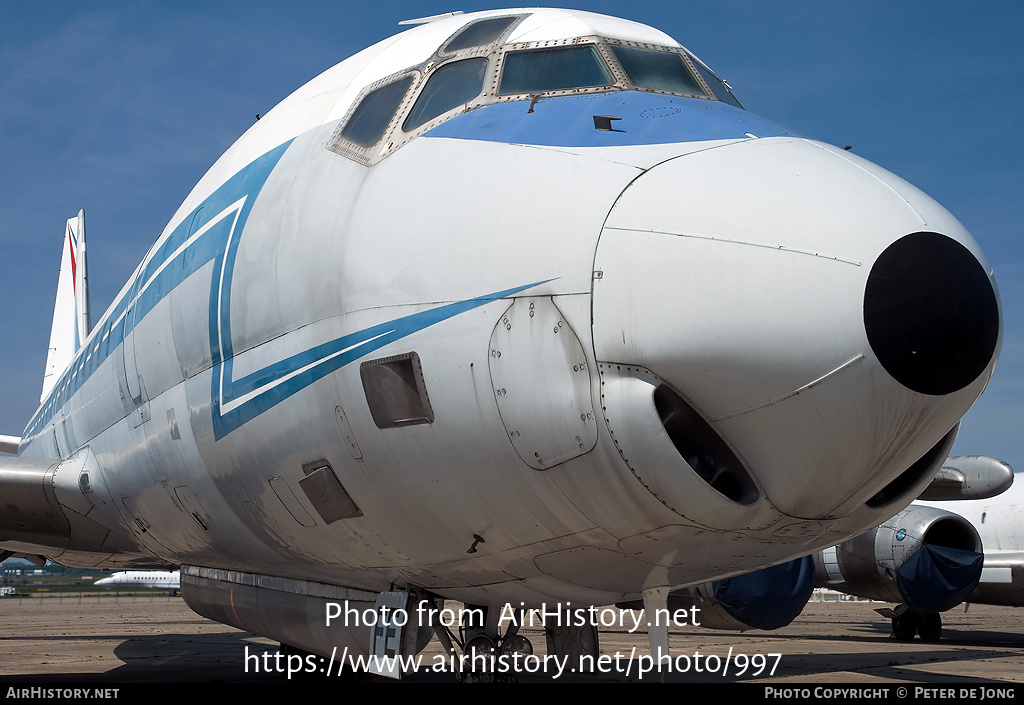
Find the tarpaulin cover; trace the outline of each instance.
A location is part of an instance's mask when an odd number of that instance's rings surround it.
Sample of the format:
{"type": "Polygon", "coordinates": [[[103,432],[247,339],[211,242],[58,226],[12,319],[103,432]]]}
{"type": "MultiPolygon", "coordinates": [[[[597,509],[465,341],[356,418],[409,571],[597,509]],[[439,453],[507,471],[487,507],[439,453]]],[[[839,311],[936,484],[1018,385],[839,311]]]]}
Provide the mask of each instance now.
{"type": "Polygon", "coordinates": [[[897,571],[897,585],[908,607],[917,612],[932,613],[948,610],[961,603],[979,582],[984,558],[982,553],[972,551],[925,544],[906,561],[897,571]]]}
{"type": "Polygon", "coordinates": [[[753,628],[770,630],[785,626],[798,616],[810,597],[814,587],[814,566],[812,557],[808,556],[792,561],[713,583],[715,598],[730,615],[753,628]]]}

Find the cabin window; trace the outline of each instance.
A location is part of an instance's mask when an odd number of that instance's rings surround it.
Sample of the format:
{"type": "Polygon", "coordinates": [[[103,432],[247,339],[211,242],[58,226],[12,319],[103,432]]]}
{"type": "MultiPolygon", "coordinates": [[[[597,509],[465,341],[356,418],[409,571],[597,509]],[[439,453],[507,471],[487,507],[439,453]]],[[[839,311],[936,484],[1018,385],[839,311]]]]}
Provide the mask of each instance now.
{"type": "Polygon", "coordinates": [[[446,64],[437,69],[430,77],[402,127],[406,131],[411,131],[448,111],[477,97],[482,92],[484,79],[488,63],[487,58],[472,58],[446,64]]]}
{"type": "Polygon", "coordinates": [[[612,50],[630,80],[636,87],[677,93],[705,96],[705,92],[688,68],[680,54],[663,52],[618,45],[613,45],[612,50]]]}
{"type": "Polygon", "coordinates": [[[498,93],[504,95],[604,86],[613,84],[614,80],[594,44],[581,45],[510,52],[505,56],[501,81],[498,93]]]}
{"type": "Polygon", "coordinates": [[[468,26],[453,37],[445,46],[443,51],[449,53],[468,48],[487,45],[499,38],[502,34],[517,18],[513,17],[501,17],[479,21],[468,26]]]}
{"type": "Polygon", "coordinates": [[[413,75],[406,75],[398,80],[374,90],[365,96],[348,121],[341,133],[342,138],[364,147],[370,147],[380,140],[398,109],[413,80],[413,75]]]}

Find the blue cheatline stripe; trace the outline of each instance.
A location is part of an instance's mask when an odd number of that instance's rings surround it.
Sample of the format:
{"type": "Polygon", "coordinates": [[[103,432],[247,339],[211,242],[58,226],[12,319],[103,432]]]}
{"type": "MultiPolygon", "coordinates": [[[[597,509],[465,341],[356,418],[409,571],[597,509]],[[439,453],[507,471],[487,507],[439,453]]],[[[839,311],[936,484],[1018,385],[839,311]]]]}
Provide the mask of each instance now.
{"type": "MultiPolygon", "coordinates": [[[[184,219],[159,246],[123,296],[114,304],[109,313],[94,329],[101,334],[109,322],[117,323],[110,327],[107,342],[93,341],[81,350],[29,423],[23,435],[27,438],[39,433],[90,376],[123,342],[126,335],[164,298],[180,284],[211,260],[221,261],[232,230],[240,232],[254,201],[292,141],[288,141],[258,158],[230,178],[184,219]],[[244,203],[227,218],[215,220],[227,208],[244,197],[244,203]],[[177,252],[191,237],[206,226],[211,227],[182,252],[177,252]],[[90,349],[94,356],[86,369],[83,362],[90,349]]],[[[214,290],[219,286],[219,275],[215,275],[212,286],[214,290]]]]}
{"type": "Polygon", "coordinates": [[[761,137],[795,134],[776,123],[742,109],[718,101],[634,91],[615,92],[544,98],[536,102],[530,113],[531,101],[515,101],[487,105],[455,117],[424,134],[429,137],[441,137],[544,146],[577,147],[620,146],[677,143],[725,139],[743,139],[748,133],[761,137]],[[609,115],[622,118],[611,122],[612,131],[597,131],[593,119],[595,115],[609,115]]]}
{"type": "Polygon", "coordinates": [[[467,311],[544,283],[536,282],[462,301],[446,304],[371,327],[292,356],[233,381],[230,306],[234,265],[239,242],[254,202],[289,145],[290,141],[268,152],[230,178],[193,211],[170,234],[154,252],[128,290],[96,328],[103,332],[112,321],[106,342],[93,340],[72,364],[26,428],[25,438],[38,434],[97,367],[115,351],[138,323],[178,286],[206,264],[213,262],[209,299],[209,321],[211,356],[213,365],[212,414],[215,438],[219,439],[310,384],[354,360],[395,341],[467,311]],[[83,363],[86,351],[94,352],[87,368],[83,363]]]}
{"type": "Polygon", "coordinates": [[[544,280],[466,300],[447,304],[370,327],[356,333],[344,336],[302,352],[236,380],[230,380],[231,358],[214,368],[212,387],[214,435],[218,440],[260,414],[325,376],[358,359],[389,344],[468,311],[550,281],[544,280]],[[242,398],[246,400],[235,406],[231,405],[242,398]]]}

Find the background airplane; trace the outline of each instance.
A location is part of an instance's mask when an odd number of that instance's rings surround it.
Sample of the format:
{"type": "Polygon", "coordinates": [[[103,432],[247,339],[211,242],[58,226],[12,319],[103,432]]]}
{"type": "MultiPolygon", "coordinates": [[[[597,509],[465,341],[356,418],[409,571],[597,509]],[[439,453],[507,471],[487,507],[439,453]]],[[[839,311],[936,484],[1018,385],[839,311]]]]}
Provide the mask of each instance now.
{"type": "Polygon", "coordinates": [[[815,587],[826,587],[863,598],[906,603],[880,612],[893,619],[894,636],[912,639],[919,629],[923,638],[938,639],[941,628],[939,613],[966,601],[983,602],[992,582],[1006,601],[1024,598],[1011,588],[1008,563],[1020,558],[1019,552],[999,551],[991,533],[996,530],[1006,543],[1009,527],[995,528],[1022,492],[1019,485],[1012,493],[1014,473],[1008,464],[985,456],[949,457],[921,496],[951,500],[944,502],[916,501],[877,527],[843,543],[790,562],[750,573],[673,592],[668,601],[677,608],[699,607],[709,628],[732,630],[775,629],[789,624],[800,614],[815,587]],[[962,508],[970,515],[990,513],[983,556],[982,537],[970,522],[956,512],[962,508]]]}
{"type": "Polygon", "coordinates": [[[941,633],[941,613],[964,603],[1011,605],[1024,604],[1020,543],[1016,534],[1024,483],[1015,483],[1011,466],[994,459],[976,456],[959,459],[961,468],[988,470],[993,477],[1001,475],[1009,479],[1005,488],[993,485],[988,491],[976,484],[974,493],[967,487],[960,498],[956,489],[956,471],[942,473],[923,496],[887,522],[858,537],[814,554],[817,585],[861,597],[898,603],[895,608],[878,611],[892,620],[893,636],[901,640],[913,639],[916,634],[927,640],[939,640],[941,633]],[[948,501],[927,501],[938,496],[948,501]]]}
{"type": "Polygon", "coordinates": [[[147,570],[145,571],[118,571],[105,578],[96,581],[93,585],[119,590],[146,589],[169,590],[171,595],[176,595],[180,585],[180,571],[165,571],[147,570]]]}
{"type": "Polygon", "coordinates": [[[775,629],[791,623],[800,613],[815,587],[827,588],[866,599],[899,603],[895,607],[876,610],[891,620],[893,637],[909,641],[919,634],[924,640],[938,640],[941,635],[941,614],[963,603],[1024,607],[1024,481],[1014,482],[1015,475],[1007,463],[983,456],[950,458],[922,497],[942,497],[948,501],[918,500],[879,526],[844,543],[792,562],[728,580],[700,585],[673,593],[668,602],[678,608],[697,606],[710,618],[704,621],[711,628],[734,630],[775,629]]]}

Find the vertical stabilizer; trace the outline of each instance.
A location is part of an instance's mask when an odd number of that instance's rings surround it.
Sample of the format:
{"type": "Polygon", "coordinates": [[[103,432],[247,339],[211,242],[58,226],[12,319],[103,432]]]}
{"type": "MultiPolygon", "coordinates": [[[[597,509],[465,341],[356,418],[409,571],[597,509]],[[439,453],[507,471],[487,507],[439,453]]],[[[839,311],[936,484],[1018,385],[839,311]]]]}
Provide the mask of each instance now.
{"type": "Polygon", "coordinates": [[[43,400],[58,377],[70,363],[74,355],[88,335],[91,327],[85,242],[85,220],[84,211],[80,211],[78,215],[67,222],[47,359],[41,396],[43,400]]]}

